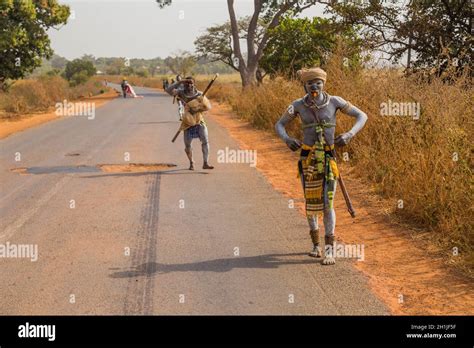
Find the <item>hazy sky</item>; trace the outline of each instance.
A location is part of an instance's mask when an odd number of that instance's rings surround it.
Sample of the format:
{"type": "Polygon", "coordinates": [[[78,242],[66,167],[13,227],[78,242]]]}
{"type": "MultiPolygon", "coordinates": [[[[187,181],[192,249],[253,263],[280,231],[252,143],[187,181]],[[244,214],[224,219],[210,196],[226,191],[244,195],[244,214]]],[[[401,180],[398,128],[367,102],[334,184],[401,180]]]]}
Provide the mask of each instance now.
{"type": "MultiPolygon", "coordinates": [[[[161,10],[154,0],[60,0],[59,2],[70,6],[72,14],[66,25],[57,30],[53,29],[49,31],[53,49],[56,53],[69,59],[77,58],[85,54],[91,54],[97,57],[115,57],[144,58],[165,57],[178,50],[194,51],[194,41],[197,36],[203,33],[206,28],[214,24],[222,23],[228,19],[227,1],[223,0],[173,0],[173,5],[161,10]]],[[[250,15],[253,11],[253,0],[235,0],[235,9],[238,16],[250,15]]],[[[316,5],[302,13],[306,17],[321,16],[323,11],[322,5],[316,5]]]]}

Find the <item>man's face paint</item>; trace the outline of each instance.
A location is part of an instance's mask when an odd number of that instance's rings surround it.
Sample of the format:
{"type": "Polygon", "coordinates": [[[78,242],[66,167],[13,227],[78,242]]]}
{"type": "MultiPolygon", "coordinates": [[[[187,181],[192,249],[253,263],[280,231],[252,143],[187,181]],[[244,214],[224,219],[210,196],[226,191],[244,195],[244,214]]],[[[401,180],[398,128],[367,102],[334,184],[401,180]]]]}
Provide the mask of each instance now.
{"type": "Polygon", "coordinates": [[[313,98],[316,97],[322,93],[324,85],[324,83],[323,81],[319,79],[315,79],[315,80],[308,81],[305,85],[305,89],[307,93],[311,95],[313,98]]]}
{"type": "Polygon", "coordinates": [[[186,90],[188,92],[194,91],[194,82],[191,80],[184,82],[185,91],[186,90]]]}

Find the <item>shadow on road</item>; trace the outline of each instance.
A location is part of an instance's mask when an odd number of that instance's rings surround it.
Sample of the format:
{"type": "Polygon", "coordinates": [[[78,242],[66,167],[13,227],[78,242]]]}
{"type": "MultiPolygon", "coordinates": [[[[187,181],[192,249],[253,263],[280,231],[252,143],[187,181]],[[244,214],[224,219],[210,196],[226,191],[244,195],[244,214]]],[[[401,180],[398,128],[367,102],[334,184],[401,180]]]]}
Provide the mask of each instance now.
{"type": "Polygon", "coordinates": [[[178,121],[162,121],[158,122],[141,122],[129,123],[132,124],[142,124],[146,125],[151,124],[180,124],[180,122],[178,121]]]}
{"type": "Polygon", "coordinates": [[[81,176],[81,178],[93,179],[93,178],[116,177],[137,177],[151,175],[155,174],[158,175],[207,175],[211,173],[207,172],[197,171],[192,171],[182,168],[184,169],[180,169],[165,171],[157,171],[135,172],[131,172],[115,173],[95,175],[81,176]]]}
{"type": "Polygon", "coordinates": [[[165,97],[168,98],[172,98],[167,94],[162,93],[164,92],[148,93],[142,93],[138,92],[137,95],[138,96],[142,96],[146,98],[153,97],[157,97],[161,98],[165,97]]]}
{"type": "Polygon", "coordinates": [[[306,256],[308,253],[290,253],[288,254],[270,254],[247,257],[236,257],[221,259],[217,259],[193,263],[171,264],[151,263],[147,263],[134,267],[130,270],[111,273],[110,278],[130,278],[144,276],[153,276],[157,274],[163,274],[175,272],[228,272],[236,268],[266,268],[270,269],[285,265],[319,264],[321,260],[310,258],[290,260],[282,257],[302,256],[306,256]]]}

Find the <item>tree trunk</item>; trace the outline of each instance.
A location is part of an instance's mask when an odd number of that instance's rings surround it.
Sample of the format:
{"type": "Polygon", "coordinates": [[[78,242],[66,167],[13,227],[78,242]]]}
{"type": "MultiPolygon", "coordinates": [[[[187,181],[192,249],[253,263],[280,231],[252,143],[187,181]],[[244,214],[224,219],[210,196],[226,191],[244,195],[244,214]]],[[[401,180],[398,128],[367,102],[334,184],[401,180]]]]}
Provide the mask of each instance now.
{"type": "Polygon", "coordinates": [[[256,77],[256,72],[247,70],[248,71],[242,72],[241,71],[242,84],[244,88],[251,86],[254,86],[258,85],[258,81],[256,77]]]}
{"type": "Polygon", "coordinates": [[[256,78],[258,85],[261,85],[263,82],[264,74],[262,74],[262,72],[259,67],[256,72],[256,78]]]}
{"type": "Polygon", "coordinates": [[[249,87],[250,86],[254,86],[258,84],[257,76],[258,64],[255,62],[249,62],[247,66],[244,66],[239,69],[242,81],[242,84],[243,88],[249,87]]]}

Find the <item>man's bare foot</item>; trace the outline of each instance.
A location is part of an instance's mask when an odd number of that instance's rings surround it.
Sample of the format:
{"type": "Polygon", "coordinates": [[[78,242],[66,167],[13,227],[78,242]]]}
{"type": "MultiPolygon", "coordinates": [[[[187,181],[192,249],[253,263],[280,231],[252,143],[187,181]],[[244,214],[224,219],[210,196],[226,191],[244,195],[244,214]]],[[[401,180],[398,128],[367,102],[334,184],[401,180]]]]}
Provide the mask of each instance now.
{"type": "Polygon", "coordinates": [[[194,171],[194,165],[195,164],[191,163],[190,164],[189,170],[194,171]]]}
{"type": "Polygon", "coordinates": [[[335,258],[330,256],[327,256],[323,259],[322,264],[325,265],[334,265],[336,263],[335,258]]]}
{"type": "Polygon", "coordinates": [[[325,236],[325,257],[322,262],[323,265],[333,265],[336,263],[334,255],[334,237],[333,235],[331,236],[325,236]]]}
{"type": "Polygon", "coordinates": [[[313,244],[313,249],[309,254],[309,256],[319,258],[322,256],[321,250],[319,246],[319,229],[314,229],[316,230],[310,230],[310,234],[313,244]]]}
{"type": "Polygon", "coordinates": [[[309,254],[309,256],[313,257],[318,258],[322,257],[321,249],[320,249],[319,245],[314,245],[313,249],[309,254]]]}

